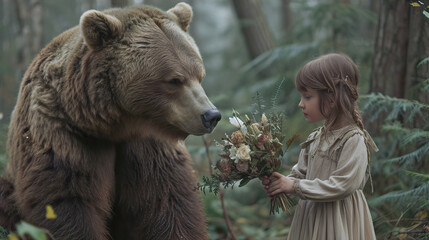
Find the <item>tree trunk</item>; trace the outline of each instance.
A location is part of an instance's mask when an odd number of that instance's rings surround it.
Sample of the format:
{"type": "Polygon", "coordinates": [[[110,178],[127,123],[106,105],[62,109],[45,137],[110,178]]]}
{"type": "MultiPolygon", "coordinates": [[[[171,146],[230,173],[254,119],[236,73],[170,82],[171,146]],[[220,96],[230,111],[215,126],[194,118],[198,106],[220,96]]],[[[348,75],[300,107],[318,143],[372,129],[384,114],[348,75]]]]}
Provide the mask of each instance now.
{"type": "Polygon", "coordinates": [[[118,7],[120,8],[128,6],[130,3],[130,1],[128,0],[111,0],[111,3],[112,7],[118,7]]]}
{"type": "MultiPolygon", "coordinates": [[[[383,94],[399,98],[416,99],[428,103],[428,94],[420,91],[421,87],[418,85],[429,77],[429,64],[417,68],[417,63],[423,59],[429,56],[429,22],[422,12],[424,7],[412,7],[408,1],[385,0],[381,2],[379,12],[379,20],[373,60],[372,70],[370,78],[370,91],[383,93],[383,94]]],[[[384,117],[380,116],[378,120],[370,125],[370,129],[374,131],[378,131],[382,123],[384,117]]],[[[420,125],[416,120],[416,125],[420,125]]]]}
{"type": "Polygon", "coordinates": [[[265,52],[272,49],[274,45],[269,30],[267,23],[261,8],[260,1],[258,0],[233,0],[232,2],[236,13],[241,25],[242,30],[250,57],[253,59],[265,52]]]}
{"type": "Polygon", "coordinates": [[[429,64],[423,64],[417,68],[417,65],[421,60],[429,57],[429,18],[423,15],[422,11],[423,7],[418,8],[416,7],[411,7],[410,12],[410,30],[408,51],[406,80],[405,81],[407,85],[406,88],[411,90],[406,95],[407,99],[408,98],[416,99],[424,103],[429,103],[429,93],[422,91],[420,87],[414,88],[415,86],[419,86],[422,82],[429,78],[429,64]]]}
{"type": "Polygon", "coordinates": [[[379,92],[400,98],[404,97],[407,90],[406,78],[407,74],[407,68],[406,61],[408,54],[410,16],[409,5],[408,1],[385,0],[380,4],[378,28],[375,46],[371,76],[370,77],[370,92],[379,92]]]}
{"type": "Polygon", "coordinates": [[[283,0],[281,1],[282,7],[282,23],[283,29],[285,33],[290,33],[292,28],[292,19],[290,7],[290,0],[283,0]]]}
{"type": "Polygon", "coordinates": [[[43,26],[42,19],[43,11],[41,3],[41,0],[15,0],[15,6],[16,14],[18,22],[17,43],[19,51],[17,60],[18,70],[21,77],[32,60],[38,53],[42,49],[43,33],[43,26]]]}

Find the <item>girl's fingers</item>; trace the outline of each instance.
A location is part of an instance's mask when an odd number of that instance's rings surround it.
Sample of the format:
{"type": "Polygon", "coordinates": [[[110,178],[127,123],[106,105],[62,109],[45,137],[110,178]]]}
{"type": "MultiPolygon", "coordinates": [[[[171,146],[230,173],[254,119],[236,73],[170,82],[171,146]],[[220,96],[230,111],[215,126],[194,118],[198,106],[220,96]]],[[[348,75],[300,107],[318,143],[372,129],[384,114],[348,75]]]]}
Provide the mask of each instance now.
{"type": "Polygon", "coordinates": [[[285,176],[277,172],[275,172],[271,174],[269,178],[270,181],[274,181],[282,178],[285,177],[285,176]]]}
{"type": "Polygon", "coordinates": [[[271,193],[275,190],[279,188],[276,186],[269,186],[269,188],[267,190],[268,193],[271,193]]]}
{"type": "Polygon", "coordinates": [[[270,183],[270,179],[266,176],[262,176],[264,177],[259,177],[259,178],[261,181],[263,185],[268,185],[270,183]]]}
{"type": "Polygon", "coordinates": [[[278,189],[270,193],[272,197],[282,192],[280,189],[278,189]]]}
{"type": "Polygon", "coordinates": [[[271,175],[269,178],[270,181],[274,181],[278,179],[278,177],[271,175]]]}
{"type": "Polygon", "coordinates": [[[263,177],[259,177],[259,179],[262,181],[270,179],[267,177],[269,176],[261,176],[263,177]]]}
{"type": "Polygon", "coordinates": [[[276,182],[272,182],[268,185],[270,188],[273,187],[281,186],[282,182],[281,184],[281,181],[274,181],[276,182]]]}
{"type": "Polygon", "coordinates": [[[281,185],[276,185],[278,186],[271,187],[268,189],[268,193],[271,193],[269,194],[274,195],[278,193],[283,192],[283,189],[281,185]]]}

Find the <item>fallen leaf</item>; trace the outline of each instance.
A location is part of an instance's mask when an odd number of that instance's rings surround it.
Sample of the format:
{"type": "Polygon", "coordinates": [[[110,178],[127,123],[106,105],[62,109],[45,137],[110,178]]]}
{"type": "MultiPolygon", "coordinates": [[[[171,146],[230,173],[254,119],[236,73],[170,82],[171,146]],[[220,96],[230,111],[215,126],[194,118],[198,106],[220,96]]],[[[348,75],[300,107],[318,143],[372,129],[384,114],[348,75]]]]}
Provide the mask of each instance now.
{"type": "Polygon", "coordinates": [[[57,216],[54,211],[51,205],[46,205],[46,218],[49,219],[56,219],[57,217],[57,216]]]}

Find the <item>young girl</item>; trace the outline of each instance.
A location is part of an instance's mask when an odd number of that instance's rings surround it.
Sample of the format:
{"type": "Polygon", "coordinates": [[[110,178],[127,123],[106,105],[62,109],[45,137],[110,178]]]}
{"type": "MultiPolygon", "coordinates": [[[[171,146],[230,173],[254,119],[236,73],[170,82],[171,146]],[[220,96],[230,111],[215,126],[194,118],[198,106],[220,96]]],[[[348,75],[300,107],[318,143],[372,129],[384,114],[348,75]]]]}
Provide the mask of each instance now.
{"type": "Polygon", "coordinates": [[[309,135],[308,139],[301,145],[301,151],[298,162],[293,168],[290,175],[284,176],[278,173],[274,173],[269,177],[263,178],[262,181],[270,197],[282,192],[297,195],[300,199],[296,209],[288,239],[299,240],[331,240],[336,239],[343,240],[358,239],[367,240],[376,239],[371,217],[363,191],[366,182],[369,176],[369,150],[379,151],[365,129],[360,116],[356,102],[358,98],[358,92],[357,88],[359,77],[357,66],[348,56],[341,54],[327,54],[307,63],[298,73],[296,79],[296,87],[301,94],[301,100],[299,105],[308,123],[314,123],[324,120],[324,125],[309,135]]]}

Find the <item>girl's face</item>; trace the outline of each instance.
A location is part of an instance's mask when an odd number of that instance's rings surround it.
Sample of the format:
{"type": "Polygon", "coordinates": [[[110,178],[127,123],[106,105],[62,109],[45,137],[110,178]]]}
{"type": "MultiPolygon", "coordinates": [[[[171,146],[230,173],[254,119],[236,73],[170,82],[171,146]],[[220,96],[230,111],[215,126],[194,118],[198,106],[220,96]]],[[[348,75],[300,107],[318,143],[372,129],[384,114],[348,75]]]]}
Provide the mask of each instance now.
{"type": "Polygon", "coordinates": [[[300,91],[301,97],[298,107],[302,109],[305,118],[308,123],[313,124],[311,123],[316,123],[320,121],[325,120],[325,118],[320,111],[320,100],[318,92],[316,90],[308,89],[306,90],[308,91],[300,91]]]}

